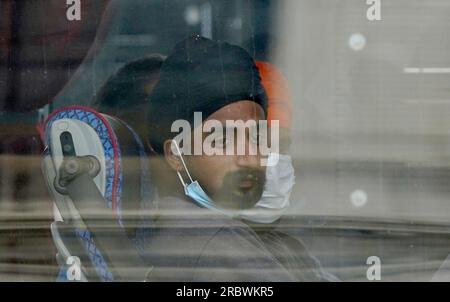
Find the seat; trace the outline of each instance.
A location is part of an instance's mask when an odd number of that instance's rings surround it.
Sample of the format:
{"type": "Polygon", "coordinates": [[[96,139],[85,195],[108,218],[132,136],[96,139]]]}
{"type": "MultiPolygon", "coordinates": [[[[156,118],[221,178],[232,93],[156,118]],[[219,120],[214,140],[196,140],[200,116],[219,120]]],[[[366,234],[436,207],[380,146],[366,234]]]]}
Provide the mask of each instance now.
{"type": "Polygon", "coordinates": [[[125,123],[117,118],[102,114],[88,107],[72,106],[60,109],[49,116],[44,127],[44,138],[45,148],[42,166],[48,188],[54,202],[54,211],[55,221],[51,227],[53,239],[57,248],[57,259],[61,269],[58,279],[62,281],[70,280],[69,267],[74,264],[73,259],[78,259],[81,273],[78,281],[143,281],[151,268],[151,264],[145,263],[141,256],[146,247],[146,242],[151,233],[152,220],[151,213],[157,207],[158,195],[157,190],[152,184],[149,161],[143,145],[137,134],[125,123]]]}

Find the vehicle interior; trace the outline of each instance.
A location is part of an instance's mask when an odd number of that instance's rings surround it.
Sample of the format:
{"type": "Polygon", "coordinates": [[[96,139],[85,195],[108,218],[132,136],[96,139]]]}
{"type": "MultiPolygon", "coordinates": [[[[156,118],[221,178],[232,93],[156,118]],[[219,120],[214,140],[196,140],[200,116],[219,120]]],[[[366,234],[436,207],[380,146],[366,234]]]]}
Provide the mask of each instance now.
{"type": "Polygon", "coordinates": [[[67,271],[67,260],[72,256],[80,257],[82,267],[82,281],[144,281],[153,267],[141,257],[142,242],[152,226],[153,212],[159,198],[149,168],[151,163],[144,139],[126,121],[93,108],[95,97],[105,81],[126,63],[156,53],[166,56],[177,42],[191,35],[199,35],[243,47],[254,59],[275,64],[288,80],[293,100],[289,153],[292,157],[296,180],[290,199],[290,210],[276,226],[302,242],[326,272],[343,281],[373,281],[368,274],[374,256],[382,262],[382,281],[432,281],[450,254],[450,118],[450,80],[450,2],[443,0],[381,0],[380,20],[370,20],[368,12],[373,6],[362,0],[226,0],[115,0],[81,1],[80,20],[67,20],[67,4],[63,1],[0,0],[0,281],[55,281],[67,271]]]}

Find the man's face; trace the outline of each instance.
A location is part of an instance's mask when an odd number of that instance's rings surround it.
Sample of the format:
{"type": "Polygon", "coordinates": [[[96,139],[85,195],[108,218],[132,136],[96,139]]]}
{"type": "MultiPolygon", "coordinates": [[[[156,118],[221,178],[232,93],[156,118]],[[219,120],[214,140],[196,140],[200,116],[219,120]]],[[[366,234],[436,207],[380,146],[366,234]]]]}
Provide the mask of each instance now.
{"type": "MultiPolygon", "coordinates": [[[[250,131],[240,132],[245,134],[245,139],[237,137],[237,131],[230,131],[230,129],[226,129],[226,121],[241,121],[245,122],[254,121],[257,125],[259,121],[265,119],[264,111],[260,105],[250,101],[239,101],[222,108],[210,116],[203,124],[210,120],[220,121],[225,132],[216,134],[214,148],[223,148],[223,155],[198,155],[184,156],[189,170],[194,179],[198,181],[207,194],[220,206],[224,208],[235,209],[243,209],[250,208],[256,204],[260,199],[263,192],[265,181],[265,168],[261,164],[262,157],[259,150],[257,142],[250,131]],[[229,155],[226,151],[227,146],[234,137],[234,150],[233,155],[229,155]],[[245,150],[245,154],[238,155],[237,148],[237,144],[246,143],[245,150]],[[252,153],[249,152],[253,149],[252,153]]],[[[207,136],[211,133],[203,133],[203,141],[207,136]]]]}

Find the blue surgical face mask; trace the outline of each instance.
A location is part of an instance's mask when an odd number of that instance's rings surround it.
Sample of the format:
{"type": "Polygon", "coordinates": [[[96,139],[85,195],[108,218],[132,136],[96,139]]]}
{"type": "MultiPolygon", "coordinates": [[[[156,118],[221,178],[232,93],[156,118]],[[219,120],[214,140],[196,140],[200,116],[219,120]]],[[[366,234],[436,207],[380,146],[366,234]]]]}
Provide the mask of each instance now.
{"type": "Polygon", "coordinates": [[[173,144],[176,150],[177,156],[179,156],[187,175],[189,179],[189,183],[185,182],[180,172],[176,172],[184,188],[185,195],[189,197],[202,207],[214,210],[218,210],[213,201],[206,193],[202,188],[198,182],[193,180],[190,174],[179,147],[177,142],[173,139],[173,144]]]}
{"type": "Polygon", "coordinates": [[[295,183],[295,178],[294,169],[292,165],[291,157],[287,155],[273,154],[269,155],[269,161],[274,161],[278,163],[267,167],[265,188],[261,199],[253,208],[246,210],[232,211],[218,208],[212,199],[206,193],[198,182],[193,180],[190,174],[179,147],[176,141],[173,141],[177,154],[180,158],[190,182],[186,184],[180,172],[176,172],[184,188],[185,195],[189,197],[202,207],[213,210],[230,217],[235,218],[235,217],[256,223],[269,224],[279,219],[286,211],[291,203],[289,202],[290,194],[295,183]]]}
{"type": "Polygon", "coordinates": [[[206,194],[198,182],[198,180],[184,186],[185,192],[186,195],[191,198],[203,207],[210,209],[211,209],[215,208],[214,204],[210,197],[206,194]]]}

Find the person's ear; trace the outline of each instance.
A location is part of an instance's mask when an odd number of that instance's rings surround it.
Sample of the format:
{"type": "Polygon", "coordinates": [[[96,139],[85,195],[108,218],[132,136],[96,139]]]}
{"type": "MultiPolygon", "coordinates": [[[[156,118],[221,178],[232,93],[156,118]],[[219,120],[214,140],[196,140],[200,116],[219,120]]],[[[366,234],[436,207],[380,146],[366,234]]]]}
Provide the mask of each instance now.
{"type": "Polygon", "coordinates": [[[166,162],[168,163],[171,168],[177,172],[181,172],[183,170],[183,166],[181,158],[181,154],[178,153],[179,149],[177,150],[173,144],[177,143],[172,140],[166,140],[164,143],[164,154],[166,162]]]}

